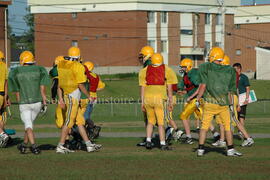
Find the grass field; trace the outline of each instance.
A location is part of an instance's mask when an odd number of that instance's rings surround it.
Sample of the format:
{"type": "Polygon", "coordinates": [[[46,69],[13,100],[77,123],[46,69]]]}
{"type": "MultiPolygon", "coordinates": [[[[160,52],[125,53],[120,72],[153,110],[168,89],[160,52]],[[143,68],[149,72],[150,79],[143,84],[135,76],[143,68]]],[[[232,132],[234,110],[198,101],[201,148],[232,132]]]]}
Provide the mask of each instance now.
{"type": "MultiPolygon", "coordinates": [[[[208,144],[208,150],[212,150],[205,157],[197,158],[195,151],[198,144],[190,145],[186,145],[174,142],[173,146],[173,151],[167,152],[162,152],[158,149],[148,151],[143,148],[136,147],[135,144],[142,140],[139,138],[105,138],[101,137],[97,143],[103,144],[103,148],[100,152],[87,154],[88,153],[81,151],[72,154],[64,155],[56,154],[54,150],[47,150],[57,144],[58,138],[47,138],[36,139],[42,150],[41,156],[35,156],[31,154],[23,155],[19,154],[15,144],[20,142],[20,139],[16,139],[14,146],[0,150],[0,180],[7,180],[11,179],[18,180],[41,180],[45,179],[54,180],[65,179],[69,180],[78,179],[99,179],[104,180],[117,179],[185,179],[208,180],[216,179],[220,180],[241,179],[246,180],[265,179],[269,179],[270,173],[270,152],[269,154],[270,143],[270,139],[256,139],[255,146],[248,148],[243,148],[239,147],[240,141],[236,140],[235,144],[237,149],[244,153],[244,156],[239,158],[229,158],[224,155],[222,149],[213,148],[208,144]]],[[[139,104],[98,104],[93,113],[93,119],[97,124],[102,126],[102,132],[144,132],[144,126],[143,119],[139,104]]],[[[131,98],[130,100],[137,100],[139,97],[139,88],[137,84],[137,74],[125,74],[123,75],[110,75],[102,76],[106,84],[106,89],[100,93],[100,98],[112,99],[131,98]]],[[[261,101],[248,105],[246,125],[247,129],[250,133],[261,133],[270,134],[270,101],[261,101]]],[[[39,133],[43,132],[50,133],[60,132],[55,126],[55,105],[50,104],[46,115],[38,117],[35,123],[35,132],[39,133]]],[[[270,81],[258,81],[252,80],[251,84],[257,95],[257,99],[270,99],[270,81]]],[[[11,106],[12,118],[8,120],[7,128],[15,129],[19,132],[23,132],[23,125],[20,119],[19,114],[18,105],[11,106]]],[[[183,128],[178,116],[182,109],[182,104],[178,104],[175,108],[174,117],[180,128],[183,128]]],[[[192,129],[194,124],[192,120],[192,129]]],[[[14,95],[12,99],[14,102],[14,95]]]]}
{"type": "MultiPolygon", "coordinates": [[[[186,145],[175,142],[172,146],[174,151],[163,152],[158,149],[154,149],[149,151],[141,147],[134,146],[141,139],[137,138],[101,138],[97,142],[103,144],[103,148],[100,152],[90,153],[90,154],[83,151],[78,151],[72,154],[56,154],[54,150],[43,150],[41,155],[37,156],[30,154],[23,155],[19,154],[15,146],[5,149],[0,149],[0,158],[1,180],[55,180],[63,179],[70,180],[81,179],[116,180],[133,179],[201,179],[199,180],[209,179],[228,180],[233,179],[254,180],[256,179],[265,180],[269,179],[270,173],[270,156],[269,151],[270,143],[270,139],[263,139],[257,140],[255,146],[248,148],[235,147],[245,155],[236,158],[232,157],[226,157],[223,153],[223,149],[213,148],[209,145],[207,146],[210,151],[203,157],[197,158],[195,151],[197,145],[186,145]]],[[[52,138],[50,139],[39,139],[38,143],[42,145],[41,149],[47,149],[51,144],[56,145],[57,139],[52,138]]],[[[235,143],[239,145],[240,141],[235,143]]]]}

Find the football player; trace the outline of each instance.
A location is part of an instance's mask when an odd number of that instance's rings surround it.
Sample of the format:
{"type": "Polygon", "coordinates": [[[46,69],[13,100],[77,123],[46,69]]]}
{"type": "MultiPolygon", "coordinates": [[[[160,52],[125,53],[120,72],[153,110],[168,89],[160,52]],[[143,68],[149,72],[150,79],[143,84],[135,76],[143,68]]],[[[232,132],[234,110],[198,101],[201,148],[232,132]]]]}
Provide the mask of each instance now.
{"type": "MultiPolygon", "coordinates": [[[[138,57],[139,61],[143,66],[143,68],[148,67],[146,66],[151,65],[151,58],[154,53],[154,49],[150,46],[144,46],[141,50],[138,57]]],[[[146,112],[143,112],[143,116],[145,125],[145,129],[147,125],[148,120],[147,122],[147,117],[146,112]]],[[[144,138],[142,142],[138,143],[137,146],[145,146],[146,142],[146,138],[144,138]]]]}
{"type": "Polygon", "coordinates": [[[220,117],[225,130],[225,134],[227,142],[227,156],[241,156],[242,154],[234,149],[233,143],[233,139],[231,131],[230,113],[229,106],[231,104],[230,100],[231,95],[236,93],[236,73],[234,69],[228,66],[221,65],[225,55],[223,50],[218,47],[213,47],[209,53],[209,61],[199,66],[199,83],[200,81],[199,91],[197,97],[197,104],[201,101],[202,96],[204,96],[204,100],[205,102],[203,106],[204,110],[202,121],[202,126],[200,130],[199,143],[197,154],[199,156],[203,156],[205,152],[204,144],[205,142],[207,132],[211,124],[211,122],[214,116],[218,116],[220,117]]]}
{"type": "Polygon", "coordinates": [[[90,94],[90,96],[92,99],[87,106],[84,115],[84,117],[88,125],[88,128],[92,130],[93,132],[93,138],[95,138],[99,133],[101,129],[101,127],[99,126],[95,126],[93,121],[91,119],[91,114],[93,110],[94,106],[94,105],[97,101],[97,91],[100,91],[104,89],[105,87],[105,83],[101,80],[100,76],[93,72],[94,68],[94,64],[92,62],[88,61],[89,62],[85,62],[84,65],[86,68],[86,74],[88,81],[87,83],[90,94]]]}
{"type": "MultiPolygon", "coordinates": [[[[190,58],[186,58],[180,61],[180,74],[183,74],[183,78],[181,82],[179,84],[179,90],[180,88],[179,94],[181,95],[185,95],[184,99],[186,100],[183,111],[180,115],[180,119],[182,120],[183,125],[185,129],[186,135],[185,143],[189,144],[193,144],[192,136],[191,135],[189,119],[192,113],[193,114],[194,113],[197,118],[201,120],[203,111],[202,107],[197,107],[196,104],[196,98],[194,98],[194,94],[197,90],[199,85],[198,78],[198,70],[194,68],[193,67],[193,62],[190,58]]],[[[210,126],[211,131],[213,134],[214,138],[218,137],[220,135],[215,130],[213,125],[210,126]]]]}
{"type": "MultiPolygon", "coordinates": [[[[240,123],[238,119],[238,115],[237,108],[239,107],[238,98],[237,94],[234,94],[232,100],[231,113],[231,118],[232,126],[234,127],[236,126],[243,135],[245,139],[244,140],[241,146],[246,147],[246,146],[250,146],[254,144],[254,140],[250,137],[244,126],[240,123]]],[[[211,145],[218,147],[224,147],[226,146],[225,137],[224,127],[221,122],[221,118],[218,116],[216,116],[217,125],[218,123],[220,126],[220,139],[218,140],[214,143],[211,145]]],[[[224,58],[224,59],[221,63],[221,64],[226,66],[230,66],[230,59],[226,54],[224,58]]],[[[237,84],[236,84],[238,88],[238,81],[236,81],[237,84]]],[[[232,132],[233,134],[233,131],[232,132]]]]}
{"type": "Polygon", "coordinates": [[[172,85],[177,83],[177,79],[173,70],[166,65],[163,64],[163,58],[161,54],[155,53],[151,58],[151,64],[146,67],[139,72],[139,84],[141,88],[142,111],[147,113],[147,121],[148,119],[146,130],[146,143],[145,147],[148,149],[152,149],[153,145],[151,141],[152,139],[153,128],[157,123],[160,141],[160,150],[171,150],[168,146],[165,141],[164,118],[164,110],[167,103],[165,102],[169,99],[168,105],[171,112],[173,108],[173,104],[172,85]]]}
{"type": "Polygon", "coordinates": [[[86,147],[88,152],[92,152],[98,150],[100,147],[100,145],[93,144],[88,138],[86,131],[84,127],[84,122],[85,124],[84,118],[77,118],[78,113],[79,109],[79,102],[81,97],[81,93],[84,93],[87,97],[87,99],[91,101],[92,98],[90,97],[89,93],[85,88],[84,84],[86,81],[85,68],[80,62],[81,57],[80,53],[80,49],[76,47],[71,47],[68,52],[68,57],[65,57],[65,60],[60,62],[57,67],[58,73],[59,84],[58,85],[58,92],[59,104],[61,108],[63,113],[64,121],[62,125],[60,125],[62,129],[60,140],[57,146],[56,151],[58,153],[66,153],[75,152],[65,147],[64,148],[65,141],[71,129],[76,122],[78,126],[80,134],[85,141],[86,147]]]}
{"type": "Polygon", "coordinates": [[[27,144],[30,143],[31,145],[30,149],[33,154],[40,154],[40,150],[36,144],[35,141],[33,129],[33,123],[38,115],[42,108],[46,106],[46,91],[45,87],[49,84],[49,77],[47,72],[45,68],[40,66],[35,65],[34,55],[29,51],[23,51],[20,56],[20,62],[21,66],[16,68],[10,72],[9,77],[9,91],[16,93],[16,98],[19,103],[20,117],[24,124],[25,128],[25,132],[24,139],[23,143],[18,145],[18,149],[22,154],[26,153],[27,144]]]}
{"type": "Polygon", "coordinates": [[[6,146],[9,139],[9,136],[4,132],[4,128],[6,121],[6,116],[5,109],[8,105],[9,107],[8,94],[8,90],[7,92],[8,87],[7,78],[8,72],[6,64],[4,62],[5,57],[2,51],[0,51],[0,147],[4,147],[6,146]]]}

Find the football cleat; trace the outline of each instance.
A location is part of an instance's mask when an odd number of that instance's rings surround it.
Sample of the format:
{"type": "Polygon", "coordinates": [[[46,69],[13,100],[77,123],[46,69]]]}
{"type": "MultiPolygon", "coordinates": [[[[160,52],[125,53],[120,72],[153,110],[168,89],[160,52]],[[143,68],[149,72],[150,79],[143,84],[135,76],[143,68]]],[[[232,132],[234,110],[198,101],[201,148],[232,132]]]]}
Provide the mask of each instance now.
{"type": "Polygon", "coordinates": [[[248,147],[253,145],[254,144],[254,140],[251,138],[247,138],[249,139],[244,140],[241,146],[244,147],[248,147]]]}
{"type": "Polygon", "coordinates": [[[27,149],[27,147],[22,143],[18,145],[17,148],[20,152],[21,154],[25,154],[27,149]]]}
{"type": "Polygon", "coordinates": [[[9,140],[9,136],[5,133],[4,133],[0,135],[0,148],[2,148],[6,147],[7,144],[9,140]]]}
{"type": "Polygon", "coordinates": [[[30,148],[31,152],[36,155],[40,154],[41,152],[41,151],[38,147],[34,146],[33,146],[31,147],[30,148]]]}
{"type": "Polygon", "coordinates": [[[171,140],[174,130],[173,128],[169,127],[167,127],[165,131],[165,137],[166,141],[167,141],[171,140]]]}
{"type": "Polygon", "coordinates": [[[67,148],[62,145],[58,145],[56,149],[56,153],[60,153],[64,154],[76,152],[67,148]]]}
{"type": "Polygon", "coordinates": [[[184,141],[185,144],[189,144],[192,145],[194,143],[192,139],[193,138],[186,137],[186,139],[184,141]]]}
{"type": "Polygon", "coordinates": [[[160,150],[165,151],[172,150],[172,148],[171,148],[167,145],[161,145],[160,148],[160,150]]]}
{"type": "Polygon", "coordinates": [[[218,147],[226,147],[226,142],[221,140],[218,140],[214,143],[212,143],[213,146],[218,147]]]}
{"type": "Polygon", "coordinates": [[[178,140],[183,136],[184,132],[180,130],[179,130],[173,134],[173,138],[176,140],[178,140]]]}
{"type": "Polygon", "coordinates": [[[149,150],[153,148],[152,143],[153,142],[146,141],[145,147],[147,148],[145,149],[149,149],[149,150]]]}
{"type": "Polygon", "coordinates": [[[200,157],[204,155],[205,151],[204,149],[198,149],[197,152],[197,156],[200,157]]]}
{"type": "Polygon", "coordinates": [[[94,152],[98,150],[103,146],[100,146],[102,145],[92,144],[86,147],[88,153],[89,152],[94,152]]]}
{"type": "Polygon", "coordinates": [[[234,149],[230,149],[228,150],[227,151],[227,156],[242,156],[242,153],[241,153],[234,149]]]}
{"type": "Polygon", "coordinates": [[[145,146],[146,145],[146,141],[145,141],[138,143],[137,146],[145,146]]]}

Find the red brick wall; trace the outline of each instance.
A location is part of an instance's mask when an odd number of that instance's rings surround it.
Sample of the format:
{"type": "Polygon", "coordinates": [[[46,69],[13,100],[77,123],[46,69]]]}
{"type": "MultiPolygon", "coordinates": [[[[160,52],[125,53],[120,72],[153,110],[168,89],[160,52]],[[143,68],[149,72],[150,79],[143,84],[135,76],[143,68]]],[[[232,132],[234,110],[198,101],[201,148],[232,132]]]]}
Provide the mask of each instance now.
{"type": "Polygon", "coordinates": [[[36,31],[35,34],[35,46],[36,50],[35,53],[38,64],[48,67],[52,66],[55,57],[59,55],[67,55],[68,48],[71,46],[71,40],[78,40],[78,45],[81,50],[81,55],[84,60],[91,60],[96,64],[102,66],[134,66],[139,65],[137,58],[137,56],[142,46],[147,45],[147,13],[138,11],[130,11],[128,12],[107,12],[85,13],[78,13],[77,18],[73,19],[71,13],[61,14],[35,14],[36,31]]]}
{"type": "Polygon", "coordinates": [[[256,70],[256,52],[254,48],[257,46],[266,47],[270,47],[270,23],[265,23],[263,24],[246,24],[240,25],[240,29],[236,29],[235,26],[233,32],[232,37],[234,40],[234,46],[233,50],[234,56],[233,63],[238,62],[242,64],[244,72],[245,71],[251,70],[255,72],[256,70]],[[236,51],[237,49],[241,50],[241,55],[236,55],[236,51]]]}

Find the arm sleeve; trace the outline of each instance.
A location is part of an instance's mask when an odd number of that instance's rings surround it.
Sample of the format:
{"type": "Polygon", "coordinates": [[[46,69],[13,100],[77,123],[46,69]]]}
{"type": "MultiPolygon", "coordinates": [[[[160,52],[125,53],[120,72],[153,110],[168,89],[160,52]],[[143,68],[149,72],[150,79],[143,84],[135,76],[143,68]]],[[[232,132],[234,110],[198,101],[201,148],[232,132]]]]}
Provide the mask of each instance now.
{"type": "Polygon", "coordinates": [[[181,80],[178,84],[178,89],[182,91],[185,90],[184,80],[181,80]]]}
{"type": "Polygon", "coordinates": [[[58,79],[53,79],[53,84],[51,88],[51,95],[52,99],[55,99],[57,95],[58,85],[58,79]]]}
{"type": "Polygon", "coordinates": [[[18,92],[19,90],[19,84],[17,83],[16,76],[16,69],[13,69],[15,70],[10,71],[8,78],[8,91],[11,92],[18,92]]]}
{"type": "Polygon", "coordinates": [[[106,86],[104,82],[100,79],[98,85],[98,89],[106,88],[104,87],[106,86]]]}
{"type": "Polygon", "coordinates": [[[244,83],[245,87],[250,86],[250,84],[249,80],[247,76],[245,76],[245,80],[244,83]]]}
{"type": "Polygon", "coordinates": [[[192,71],[189,77],[191,81],[195,86],[199,86],[200,82],[199,84],[199,79],[198,70],[192,70],[192,71]]]}
{"type": "Polygon", "coordinates": [[[166,83],[169,84],[177,84],[178,82],[178,80],[176,74],[171,68],[167,67],[166,67],[165,71],[166,75],[165,73],[166,78],[165,76],[166,80],[166,83]]]}
{"type": "Polygon", "coordinates": [[[50,84],[50,81],[49,76],[46,69],[43,67],[41,67],[40,72],[41,70],[41,74],[40,85],[44,85],[45,86],[50,84]]]}
{"type": "Polygon", "coordinates": [[[84,65],[78,64],[76,68],[75,75],[76,79],[76,83],[79,84],[86,82],[87,78],[86,80],[85,71],[85,67],[83,66],[84,65]]]}
{"type": "Polygon", "coordinates": [[[236,72],[233,68],[232,70],[232,76],[229,87],[229,92],[230,92],[236,95],[237,94],[236,79],[236,72]]]}
{"type": "Polygon", "coordinates": [[[208,74],[206,64],[202,64],[199,68],[198,73],[198,83],[201,84],[207,84],[207,76],[208,74]]]}
{"type": "Polygon", "coordinates": [[[142,69],[139,73],[139,86],[146,86],[146,68],[142,69]]]}

